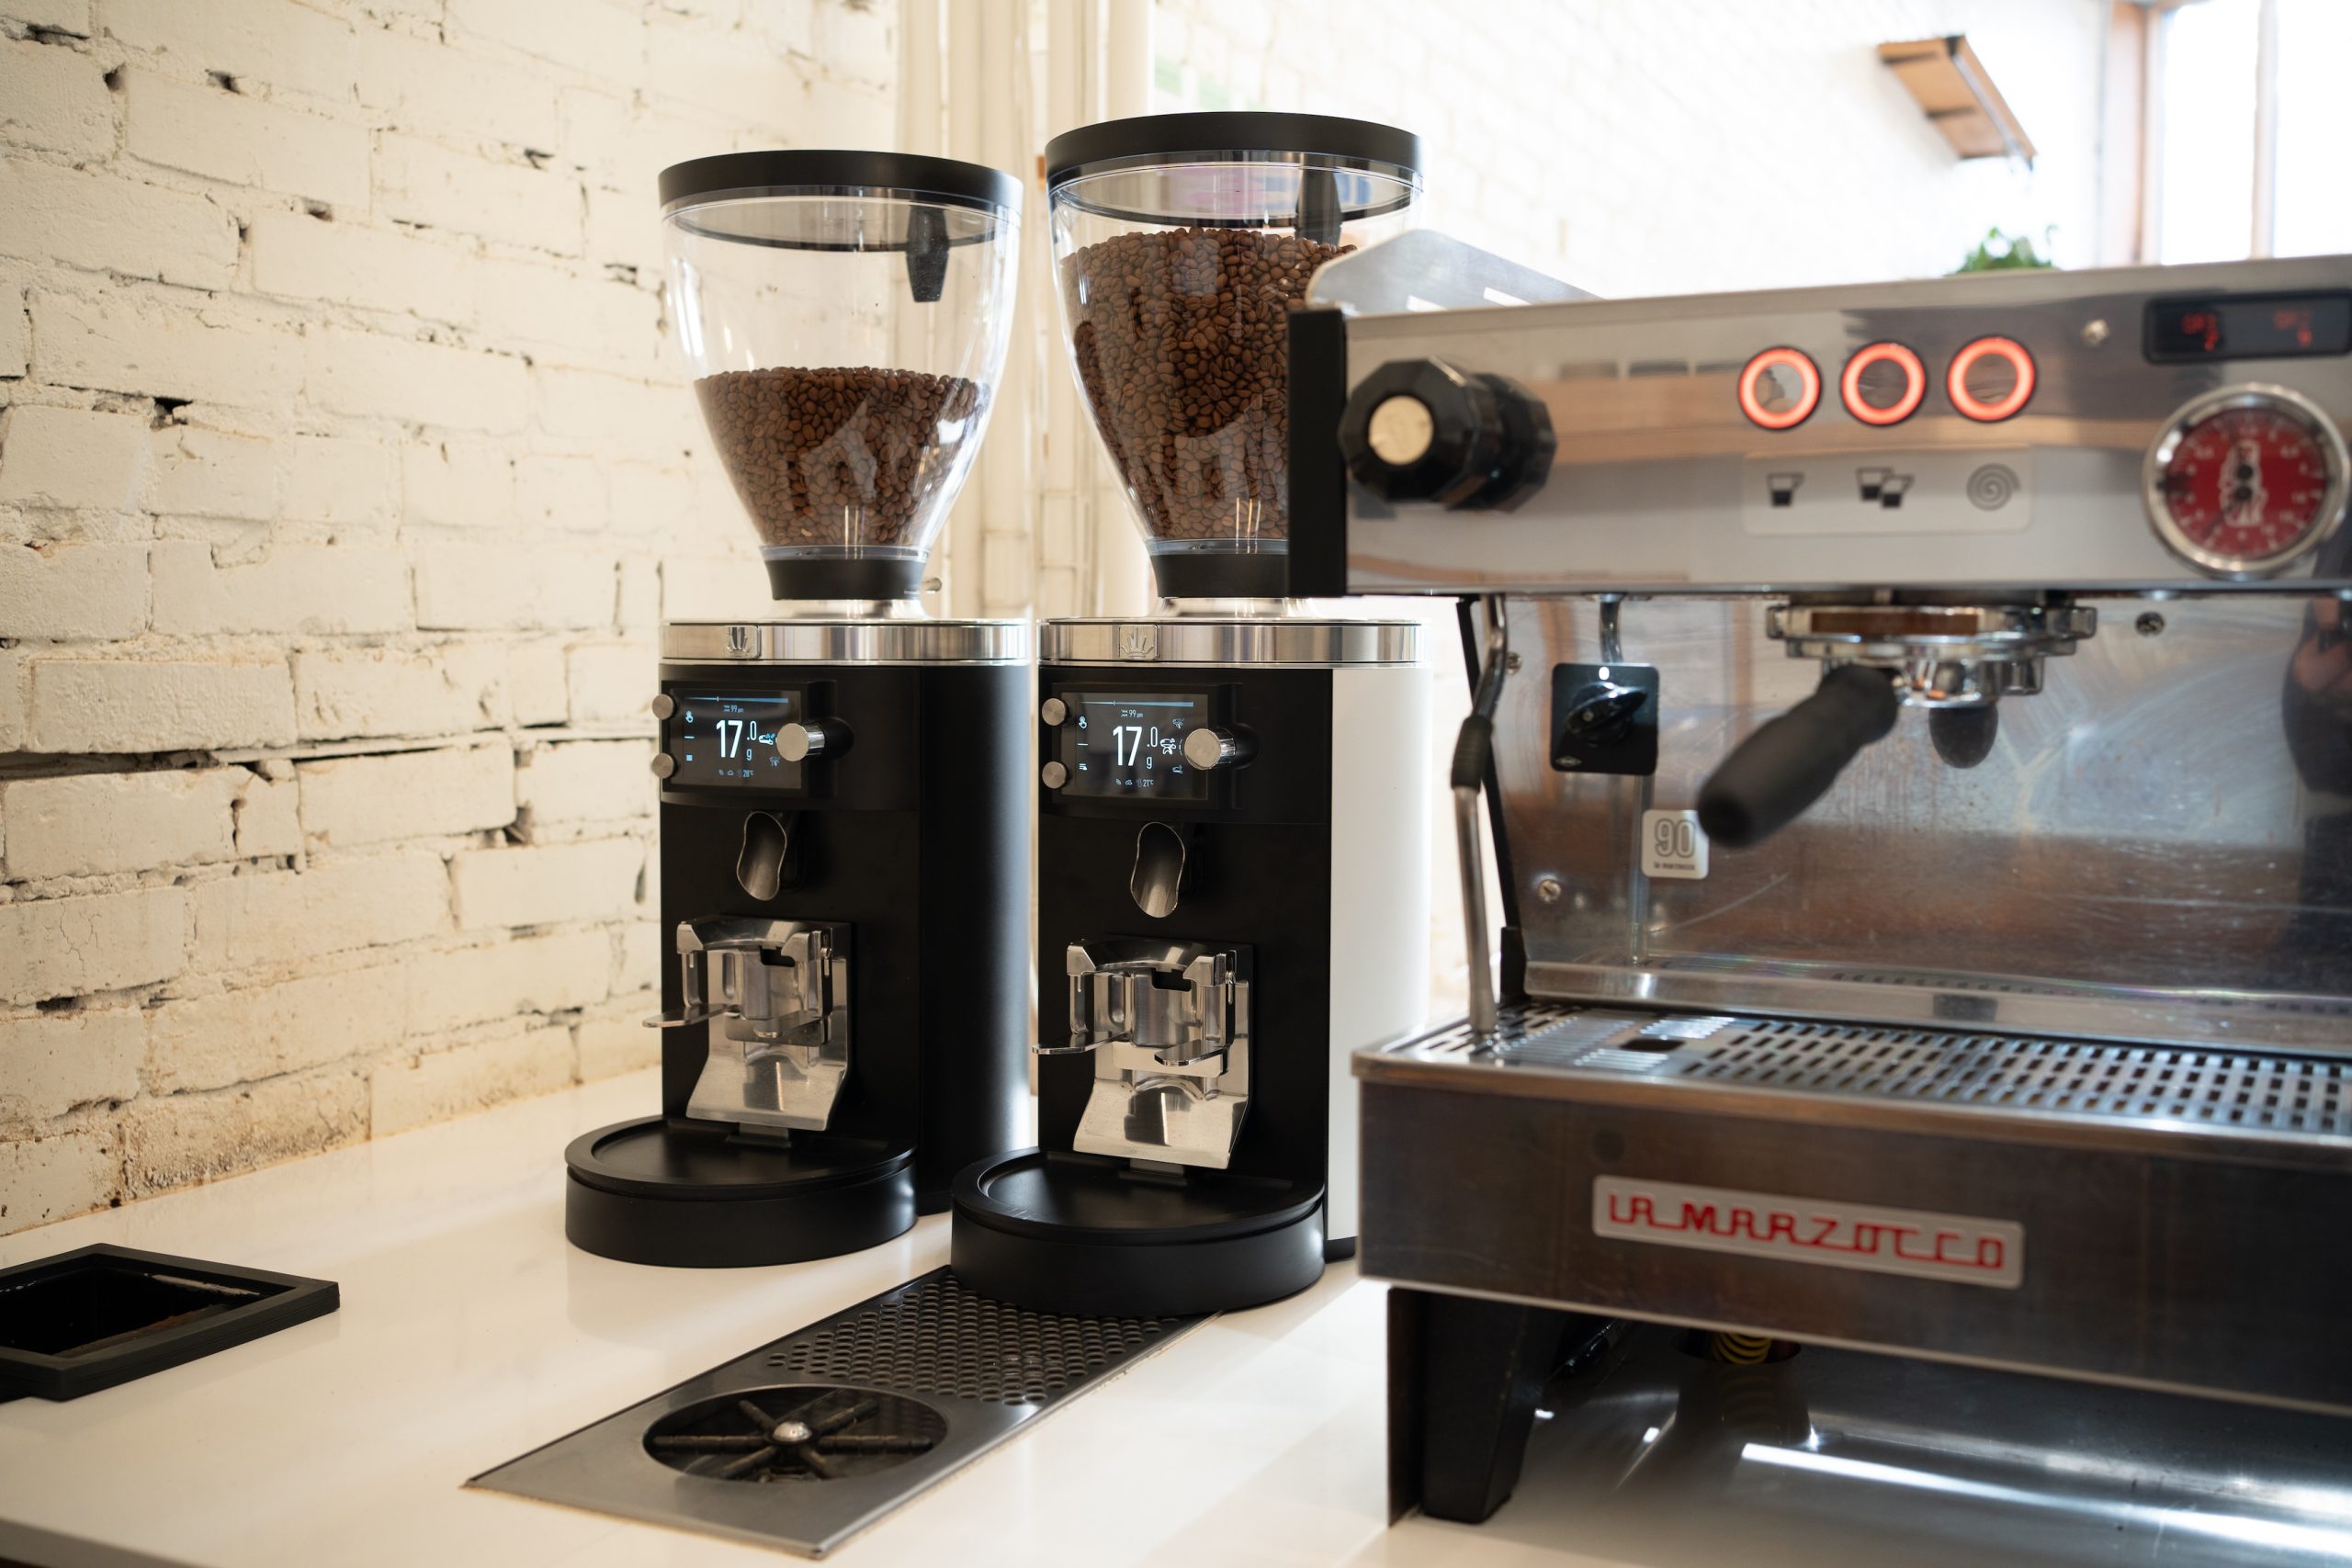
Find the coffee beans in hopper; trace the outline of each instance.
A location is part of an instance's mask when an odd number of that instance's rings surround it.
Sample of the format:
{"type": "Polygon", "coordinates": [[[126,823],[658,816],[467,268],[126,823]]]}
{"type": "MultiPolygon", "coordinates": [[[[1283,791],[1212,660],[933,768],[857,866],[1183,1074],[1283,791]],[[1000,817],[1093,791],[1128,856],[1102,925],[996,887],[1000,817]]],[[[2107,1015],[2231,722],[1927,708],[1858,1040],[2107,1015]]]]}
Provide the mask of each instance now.
{"type": "Polygon", "coordinates": [[[719,373],[698,378],[695,387],[718,453],[764,544],[791,547],[899,544],[920,521],[972,430],[982,400],[979,387],[964,378],[876,367],[776,367],[719,373]]]}
{"type": "Polygon", "coordinates": [[[1153,538],[1182,540],[1287,537],[1287,320],[1317,266],[1350,249],[1257,229],[1185,229],[1126,233],[1080,250],[1064,260],[1061,278],[1080,378],[1097,426],[1153,538]]]}

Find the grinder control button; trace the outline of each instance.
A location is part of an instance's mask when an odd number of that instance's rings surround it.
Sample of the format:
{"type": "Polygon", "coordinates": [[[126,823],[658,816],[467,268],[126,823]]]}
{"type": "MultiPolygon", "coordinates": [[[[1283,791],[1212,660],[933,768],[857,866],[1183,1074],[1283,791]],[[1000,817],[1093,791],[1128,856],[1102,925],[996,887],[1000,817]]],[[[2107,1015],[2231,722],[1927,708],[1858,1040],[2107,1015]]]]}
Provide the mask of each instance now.
{"type": "Polygon", "coordinates": [[[657,720],[667,720],[676,712],[676,703],[668,692],[657,694],[650,705],[652,715],[657,720]]]}
{"type": "Polygon", "coordinates": [[[658,779],[668,779],[677,771],[677,760],[673,754],[665,751],[656,753],[650,761],[650,770],[658,779]]]}
{"type": "Polygon", "coordinates": [[[1066,722],[1069,716],[1068,706],[1062,699],[1057,697],[1047,697],[1040,706],[1040,717],[1043,723],[1050,727],[1057,727],[1066,722]]]}
{"type": "Polygon", "coordinates": [[[1223,726],[1203,726],[1191,730],[1184,737],[1182,750],[1186,761],[1194,768],[1204,772],[1222,767],[1237,767],[1246,764],[1254,755],[1256,749],[1254,738],[1248,732],[1223,726]]]}

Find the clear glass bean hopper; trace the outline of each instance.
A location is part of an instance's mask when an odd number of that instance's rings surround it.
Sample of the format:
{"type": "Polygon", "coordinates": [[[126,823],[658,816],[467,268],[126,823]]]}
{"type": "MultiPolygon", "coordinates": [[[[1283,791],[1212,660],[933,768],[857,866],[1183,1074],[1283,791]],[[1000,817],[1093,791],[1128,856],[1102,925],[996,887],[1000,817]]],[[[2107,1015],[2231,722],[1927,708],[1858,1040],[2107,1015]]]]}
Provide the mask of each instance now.
{"type": "Polygon", "coordinates": [[[1020,186],[1001,171],[949,160],[880,152],[806,150],[743,152],[698,159],[665,169],[659,182],[677,331],[717,451],[757,533],[777,599],[893,601],[917,593],[928,552],[978,452],[1002,370],[1017,282],[1020,186]]]}
{"type": "Polygon", "coordinates": [[[1284,593],[1288,541],[1287,317],[1322,263],[1412,226],[1421,192],[1419,138],[1385,126],[1328,117],[1270,113],[1197,113],[1138,118],[1089,126],[1055,138],[1046,148],[1047,181],[1062,324],[1082,394],[1143,529],[1163,596],[1264,598],[1284,593]]]}

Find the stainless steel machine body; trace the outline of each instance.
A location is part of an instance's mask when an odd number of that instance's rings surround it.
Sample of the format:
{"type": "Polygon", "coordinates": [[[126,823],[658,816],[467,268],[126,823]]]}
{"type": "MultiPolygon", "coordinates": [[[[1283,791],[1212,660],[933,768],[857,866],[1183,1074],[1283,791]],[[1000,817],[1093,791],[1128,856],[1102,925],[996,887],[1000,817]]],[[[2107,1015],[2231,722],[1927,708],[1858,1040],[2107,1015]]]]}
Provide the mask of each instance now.
{"type": "Polygon", "coordinates": [[[2352,1357],[2339,1328],[2352,1267],[2333,1241],[2352,1201],[2352,577],[2343,433],[2352,414],[2352,262],[2335,258],[1625,301],[1581,300],[1480,284],[1476,260],[1419,238],[1328,265],[1294,332],[1294,421],[1318,422],[1320,469],[1294,476],[1301,592],[1433,592],[1486,598],[1507,671],[1493,705],[1492,818],[1504,906],[1499,1017],[1363,1052],[1365,1273],[1440,1292],[2352,1413],[2352,1357]],[[1775,729],[1835,753],[1751,815],[1720,794],[1775,729]],[[1497,409],[1549,440],[1512,448],[1497,409]],[[1370,313],[1408,293],[1442,310],[1370,313]]]}

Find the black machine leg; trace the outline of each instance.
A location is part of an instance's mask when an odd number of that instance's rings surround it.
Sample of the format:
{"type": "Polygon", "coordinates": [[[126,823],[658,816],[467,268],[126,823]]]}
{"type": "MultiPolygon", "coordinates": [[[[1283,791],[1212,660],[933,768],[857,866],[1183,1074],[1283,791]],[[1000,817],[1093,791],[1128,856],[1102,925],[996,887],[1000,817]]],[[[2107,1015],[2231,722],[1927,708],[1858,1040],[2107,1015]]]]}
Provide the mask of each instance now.
{"type": "Polygon", "coordinates": [[[1579,1314],[1398,1289],[1389,1296],[1389,1416],[1390,1512],[1393,1520],[1416,1506],[1433,1518],[1481,1523],[1507,1500],[1517,1482],[1543,1390],[1565,1362],[1596,1351],[1609,1332],[1608,1321],[1579,1314]]]}

